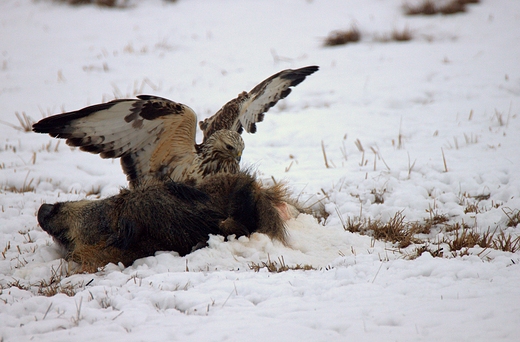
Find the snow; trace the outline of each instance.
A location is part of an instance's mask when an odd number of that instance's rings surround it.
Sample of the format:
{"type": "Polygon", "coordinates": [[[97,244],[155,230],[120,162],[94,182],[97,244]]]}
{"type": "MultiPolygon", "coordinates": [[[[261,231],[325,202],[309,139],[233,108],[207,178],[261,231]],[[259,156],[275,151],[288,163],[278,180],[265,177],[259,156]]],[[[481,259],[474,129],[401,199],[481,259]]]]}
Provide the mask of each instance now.
{"type": "MultiPolygon", "coordinates": [[[[400,211],[409,222],[426,219],[433,213],[447,215],[452,223],[463,222],[477,232],[499,229],[516,238],[519,227],[507,227],[508,215],[520,209],[520,67],[520,1],[498,0],[469,5],[466,14],[404,17],[401,0],[306,1],[302,0],[263,1],[131,0],[128,8],[75,7],[53,1],[5,0],[0,3],[0,225],[0,340],[7,341],[220,341],[231,340],[256,341],[517,341],[520,331],[520,254],[475,246],[465,255],[447,251],[442,258],[425,253],[415,259],[407,257],[417,246],[400,249],[394,244],[344,230],[341,222],[358,217],[387,221],[400,211]],[[68,267],[54,241],[37,225],[36,212],[42,203],[108,197],[127,184],[118,162],[75,150],[52,138],[12,128],[21,126],[15,112],[35,119],[119,97],[153,93],[191,106],[203,120],[227,101],[277,71],[317,64],[321,69],[295,88],[289,97],[268,112],[256,135],[244,135],[246,146],[242,165],[255,167],[264,179],[283,180],[308,206],[321,200],[330,215],[323,225],[310,215],[301,215],[288,223],[289,247],[258,234],[236,239],[211,236],[208,247],[182,257],[172,252],[159,252],[128,267],[110,264],[95,273],[66,274],[68,267]],[[321,43],[329,32],[355,25],[363,37],[359,43],[327,48],[321,43]],[[269,260],[290,266],[311,265],[315,270],[292,270],[276,273],[251,268],[269,260]],[[377,38],[408,27],[415,37],[409,42],[381,42],[377,38]],[[38,293],[55,278],[63,289],[74,288],[74,295],[38,293]],[[472,203],[479,208],[477,213],[463,210],[472,203]],[[355,145],[359,138],[364,154],[355,145]],[[322,143],[329,167],[325,165],[322,143]]],[[[437,231],[427,237],[433,245],[448,233],[437,231]]]]}

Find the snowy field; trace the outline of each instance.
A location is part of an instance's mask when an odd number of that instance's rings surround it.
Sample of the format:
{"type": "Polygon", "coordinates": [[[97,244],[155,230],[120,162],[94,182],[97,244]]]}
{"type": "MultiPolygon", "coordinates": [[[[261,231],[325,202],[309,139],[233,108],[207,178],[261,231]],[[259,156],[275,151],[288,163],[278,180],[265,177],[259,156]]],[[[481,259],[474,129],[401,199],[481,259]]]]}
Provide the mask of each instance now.
{"type": "Polygon", "coordinates": [[[129,0],[127,8],[103,8],[93,5],[73,6],[50,0],[4,0],[0,1],[0,309],[0,341],[496,341],[518,341],[520,337],[520,67],[520,0],[483,0],[454,15],[404,16],[403,0],[267,0],[263,1],[129,0]],[[118,162],[82,152],[46,135],[23,131],[27,121],[117,98],[153,93],[191,106],[202,119],[215,113],[224,103],[279,70],[319,64],[320,70],[294,89],[289,97],[270,110],[254,135],[245,134],[244,166],[254,166],[264,179],[284,180],[304,205],[322,211],[320,219],[303,214],[288,223],[289,247],[258,234],[228,241],[212,235],[209,246],[181,258],[174,252],[160,252],[128,266],[110,264],[94,273],[74,273],[74,265],[66,263],[52,238],[39,227],[35,215],[41,203],[102,198],[115,194],[127,184],[118,162]],[[370,231],[351,232],[355,224],[386,223],[400,217],[406,227],[436,220],[430,230],[415,234],[409,246],[385,238],[375,239],[370,231]],[[325,48],[324,40],[332,31],[359,29],[360,42],[325,48]],[[464,234],[487,235],[489,242],[459,247],[454,242],[464,234]],[[411,41],[397,42],[386,38],[397,32],[411,33],[411,41]],[[269,272],[267,265],[279,270],[287,265],[288,271],[269,272]]]}

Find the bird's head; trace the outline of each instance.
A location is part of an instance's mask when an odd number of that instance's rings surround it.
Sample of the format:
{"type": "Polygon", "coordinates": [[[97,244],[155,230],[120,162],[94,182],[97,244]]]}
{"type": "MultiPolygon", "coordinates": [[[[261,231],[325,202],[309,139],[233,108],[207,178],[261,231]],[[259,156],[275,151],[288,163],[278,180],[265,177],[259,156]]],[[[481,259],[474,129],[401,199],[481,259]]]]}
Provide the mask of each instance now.
{"type": "Polygon", "coordinates": [[[208,139],[206,143],[212,145],[215,151],[217,151],[223,157],[227,159],[233,159],[240,163],[241,156],[245,146],[242,138],[240,134],[234,131],[228,130],[219,130],[211,135],[208,139]]]}

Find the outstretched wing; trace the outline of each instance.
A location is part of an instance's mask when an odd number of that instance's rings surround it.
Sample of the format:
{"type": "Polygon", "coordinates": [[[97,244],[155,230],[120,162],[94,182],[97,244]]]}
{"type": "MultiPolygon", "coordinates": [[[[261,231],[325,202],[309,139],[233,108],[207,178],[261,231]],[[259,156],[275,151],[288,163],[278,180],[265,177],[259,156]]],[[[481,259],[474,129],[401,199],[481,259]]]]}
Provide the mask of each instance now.
{"type": "Polygon", "coordinates": [[[249,93],[243,92],[236,98],[226,103],[216,114],[198,123],[204,134],[204,141],[215,132],[222,129],[226,129],[236,131],[240,133],[245,129],[249,133],[256,133],[256,123],[262,121],[266,112],[280,100],[288,96],[291,91],[291,88],[301,83],[305,78],[318,70],[319,66],[310,66],[294,70],[290,69],[284,70],[273,75],[262,82],[252,89],[249,93]]]}
{"type": "Polygon", "coordinates": [[[137,181],[149,178],[160,178],[164,175],[177,174],[181,175],[191,164],[195,155],[195,141],[196,115],[189,107],[160,97],[142,95],[135,99],[121,99],[87,107],[80,110],[52,116],[41,120],[33,125],[33,131],[40,133],[48,133],[54,137],[66,139],[67,145],[78,146],[81,150],[99,154],[103,158],[121,158],[121,165],[131,185],[135,185],[137,181]]]}

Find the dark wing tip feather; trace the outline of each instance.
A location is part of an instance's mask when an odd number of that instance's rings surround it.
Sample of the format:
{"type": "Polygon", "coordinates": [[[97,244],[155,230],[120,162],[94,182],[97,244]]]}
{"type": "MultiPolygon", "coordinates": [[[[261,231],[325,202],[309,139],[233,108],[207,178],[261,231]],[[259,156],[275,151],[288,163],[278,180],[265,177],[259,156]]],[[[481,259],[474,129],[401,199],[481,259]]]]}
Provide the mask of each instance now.
{"type": "Polygon", "coordinates": [[[80,149],[82,151],[94,153],[99,153],[100,151],[100,149],[98,145],[84,145],[86,146],[81,146],[80,149]]]}
{"type": "MultiPolygon", "coordinates": [[[[293,70],[288,70],[287,74],[281,75],[281,78],[291,80],[290,86],[296,86],[305,80],[306,76],[308,76],[319,70],[319,66],[310,66],[302,68],[293,70]]],[[[288,95],[287,93],[284,97],[288,95]]]]}
{"type": "MultiPolygon", "coordinates": [[[[54,115],[43,119],[36,123],[32,125],[32,130],[37,133],[48,133],[55,137],[59,134],[64,132],[70,126],[71,122],[77,119],[85,117],[95,112],[108,109],[121,100],[115,100],[110,102],[94,105],[81,109],[77,111],[70,112],[54,115]]],[[[63,138],[65,136],[61,135],[59,137],[63,138]]]]}
{"type": "MultiPolygon", "coordinates": [[[[110,159],[117,158],[121,156],[122,150],[120,149],[116,150],[112,150],[106,151],[100,153],[100,157],[104,159],[110,159]]],[[[98,153],[100,152],[95,152],[98,153]]]]}
{"type": "Polygon", "coordinates": [[[61,135],[62,134],[56,136],[51,134],[51,136],[61,138],[67,138],[66,143],[70,146],[80,146],[84,145],[84,138],[80,137],[68,137],[61,135]]]}
{"type": "Polygon", "coordinates": [[[303,76],[307,76],[310,75],[319,70],[319,66],[313,65],[314,66],[309,66],[293,70],[293,71],[294,74],[298,74],[303,76]]]}
{"type": "Polygon", "coordinates": [[[120,149],[115,149],[113,148],[113,144],[86,144],[80,146],[80,150],[83,151],[92,153],[97,154],[99,154],[101,158],[106,159],[113,158],[117,158],[121,156],[122,150],[120,149]]]}

